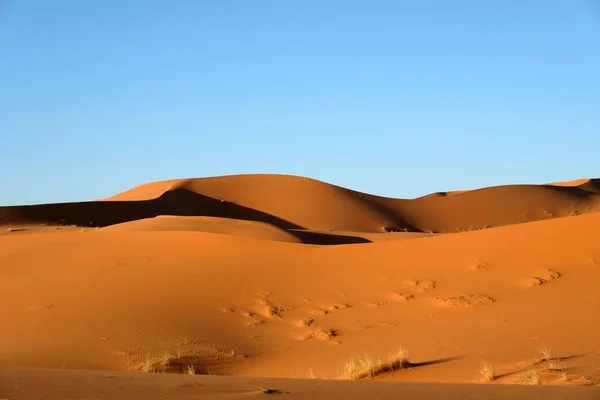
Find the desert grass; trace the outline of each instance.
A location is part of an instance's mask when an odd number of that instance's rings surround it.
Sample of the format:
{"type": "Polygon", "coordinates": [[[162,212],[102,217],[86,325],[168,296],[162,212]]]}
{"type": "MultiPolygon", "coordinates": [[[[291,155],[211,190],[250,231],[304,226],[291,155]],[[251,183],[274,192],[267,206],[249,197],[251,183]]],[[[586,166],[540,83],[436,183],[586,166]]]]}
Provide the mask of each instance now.
{"type": "Polygon", "coordinates": [[[193,364],[189,364],[184,367],[184,373],[187,374],[192,375],[196,375],[196,368],[193,364]]]}
{"type": "Polygon", "coordinates": [[[155,357],[148,356],[145,360],[134,369],[146,373],[182,373],[191,375],[195,375],[199,373],[196,365],[192,362],[185,362],[180,355],[173,355],[170,353],[166,353],[161,356],[155,357]]]}
{"type": "Polygon", "coordinates": [[[539,352],[541,356],[541,362],[546,361],[551,361],[552,359],[551,354],[549,349],[544,347],[544,348],[539,349],[539,352]]]}
{"type": "Polygon", "coordinates": [[[558,357],[552,357],[550,350],[547,348],[540,348],[539,352],[541,356],[537,363],[538,364],[546,363],[546,370],[553,372],[561,372],[565,369],[560,366],[559,362],[563,360],[562,358],[558,357]]]}
{"type": "Polygon", "coordinates": [[[162,357],[147,357],[140,366],[139,369],[140,371],[148,373],[159,373],[166,372],[171,362],[175,358],[169,353],[165,353],[162,357]]]}
{"type": "Polygon", "coordinates": [[[408,354],[405,348],[398,346],[389,356],[387,362],[382,362],[380,359],[374,360],[370,355],[366,354],[360,357],[355,357],[348,360],[344,365],[340,378],[343,379],[354,380],[367,378],[369,379],[384,373],[407,368],[411,365],[408,359],[408,354]]]}
{"type": "Polygon", "coordinates": [[[487,362],[482,360],[481,363],[480,374],[482,381],[487,382],[491,382],[495,380],[496,378],[492,365],[487,362]]]}
{"type": "Polygon", "coordinates": [[[528,385],[541,385],[542,383],[542,379],[538,370],[531,370],[523,374],[517,382],[518,383],[528,385]]]}

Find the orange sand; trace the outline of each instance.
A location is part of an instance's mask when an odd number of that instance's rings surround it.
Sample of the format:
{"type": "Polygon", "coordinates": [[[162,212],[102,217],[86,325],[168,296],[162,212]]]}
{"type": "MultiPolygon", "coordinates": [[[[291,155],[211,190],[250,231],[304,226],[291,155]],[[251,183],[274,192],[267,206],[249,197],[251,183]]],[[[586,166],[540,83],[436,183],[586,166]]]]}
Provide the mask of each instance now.
{"type": "MultiPolygon", "coordinates": [[[[372,196],[305,178],[271,175],[242,175],[151,183],[102,201],[0,208],[0,368],[0,376],[14,393],[20,381],[52,382],[57,373],[76,394],[94,389],[94,374],[75,370],[122,371],[158,370],[172,374],[115,373],[117,378],[142,382],[160,393],[162,385],[184,385],[191,378],[178,375],[192,367],[196,374],[229,375],[196,379],[217,379],[211,396],[224,395],[217,387],[259,385],[246,377],[339,379],[347,360],[368,355],[374,364],[387,362],[389,353],[401,345],[408,351],[409,367],[361,379],[437,383],[431,386],[400,386],[406,390],[437,390],[451,398],[505,383],[524,383],[536,379],[546,385],[575,386],[594,384],[600,380],[600,247],[597,239],[600,227],[600,181],[584,180],[561,184],[504,186],[403,200],[372,196]],[[494,380],[490,383],[441,389],[440,382],[479,384],[484,363],[493,367],[494,380]],[[15,367],[59,369],[63,371],[23,370],[15,367]]],[[[281,385],[300,392],[329,386],[341,399],[351,387],[344,382],[285,380],[281,385]]],[[[594,398],[571,387],[571,398],[594,398]]],[[[365,390],[385,390],[391,386],[365,385],[365,390]]],[[[64,392],[47,383],[57,400],[64,392]]]]}

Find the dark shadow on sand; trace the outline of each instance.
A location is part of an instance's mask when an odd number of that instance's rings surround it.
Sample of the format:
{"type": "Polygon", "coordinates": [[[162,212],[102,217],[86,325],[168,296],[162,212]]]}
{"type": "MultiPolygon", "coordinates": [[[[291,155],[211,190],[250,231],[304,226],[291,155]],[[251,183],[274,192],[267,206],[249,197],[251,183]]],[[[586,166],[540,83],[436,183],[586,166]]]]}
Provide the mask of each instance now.
{"type": "Polygon", "coordinates": [[[304,227],[267,213],[237,204],[216,199],[184,189],[176,189],[166,192],[156,199],[137,201],[101,201],[18,206],[0,207],[0,223],[5,224],[18,223],[31,224],[72,225],[86,227],[101,227],[164,215],[177,216],[206,216],[263,222],[289,232],[305,244],[332,245],[360,243],[371,243],[366,239],[358,237],[303,231],[304,227]]]}

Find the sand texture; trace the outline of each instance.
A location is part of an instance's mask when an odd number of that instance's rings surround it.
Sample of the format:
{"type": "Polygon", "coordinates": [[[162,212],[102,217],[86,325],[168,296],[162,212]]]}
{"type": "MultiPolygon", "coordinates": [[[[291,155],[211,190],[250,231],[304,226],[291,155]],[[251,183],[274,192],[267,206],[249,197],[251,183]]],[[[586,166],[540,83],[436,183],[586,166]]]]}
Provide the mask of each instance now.
{"type": "Polygon", "coordinates": [[[362,193],[306,178],[278,175],[241,175],[148,183],[107,199],[89,202],[0,207],[0,398],[157,398],[212,398],[263,397],[271,387],[291,398],[363,398],[401,392],[412,398],[553,398],[596,399],[600,395],[596,386],[600,381],[600,205],[600,180],[588,179],[543,185],[511,185],[456,192],[437,193],[414,199],[392,199],[362,193]]]}

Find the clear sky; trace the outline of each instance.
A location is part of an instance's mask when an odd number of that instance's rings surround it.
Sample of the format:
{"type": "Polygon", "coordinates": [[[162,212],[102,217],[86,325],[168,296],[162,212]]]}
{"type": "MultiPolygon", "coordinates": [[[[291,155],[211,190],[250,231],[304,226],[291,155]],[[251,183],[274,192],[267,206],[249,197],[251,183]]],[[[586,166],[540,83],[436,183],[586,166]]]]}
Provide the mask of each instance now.
{"type": "Polygon", "coordinates": [[[402,1],[354,0],[139,0],[0,0],[0,205],[96,199],[109,196],[139,184],[162,179],[245,173],[281,173],[307,176],[354,189],[394,197],[415,197],[431,192],[512,183],[539,183],[600,175],[600,4],[593,0],[402,1]]]}

